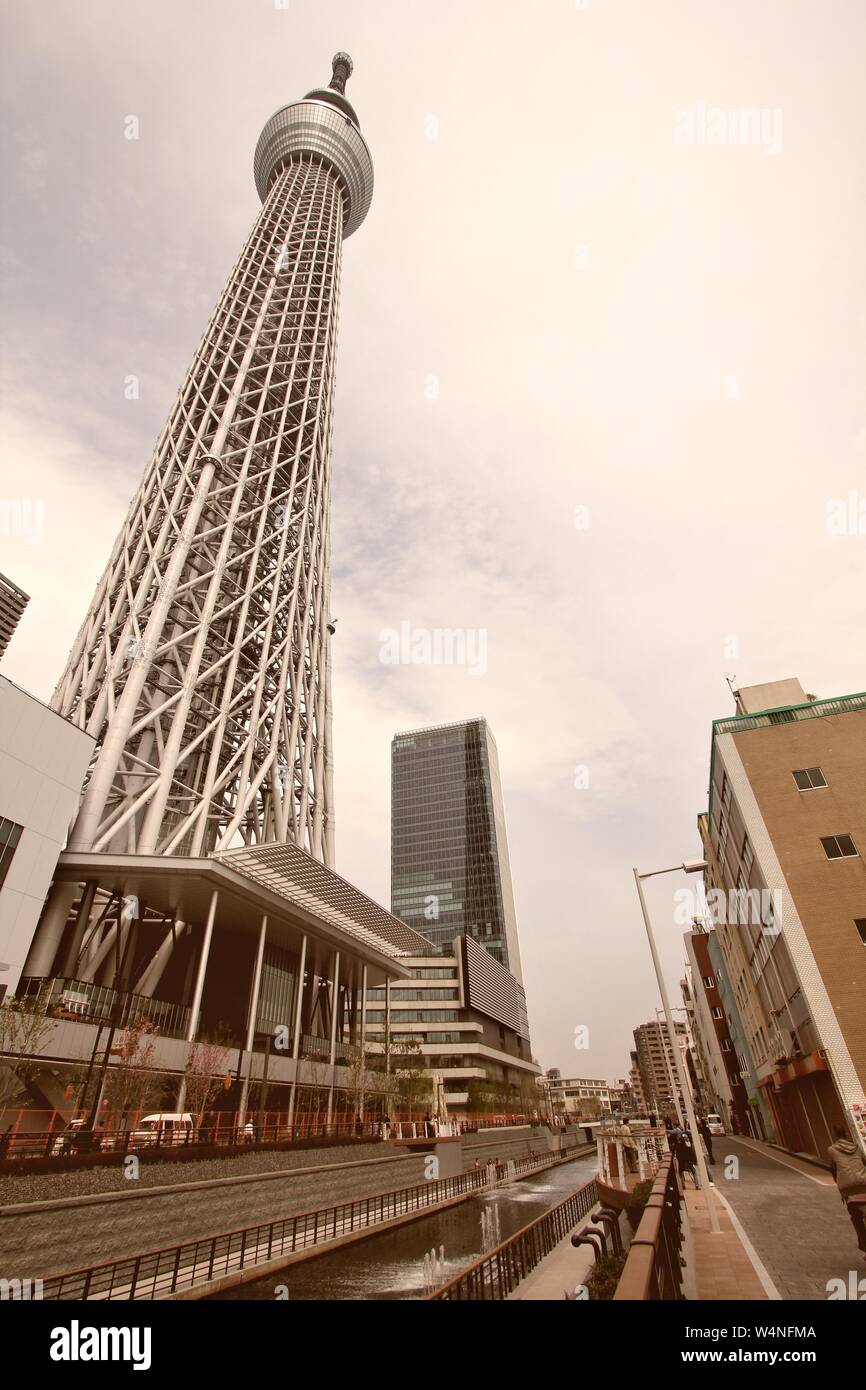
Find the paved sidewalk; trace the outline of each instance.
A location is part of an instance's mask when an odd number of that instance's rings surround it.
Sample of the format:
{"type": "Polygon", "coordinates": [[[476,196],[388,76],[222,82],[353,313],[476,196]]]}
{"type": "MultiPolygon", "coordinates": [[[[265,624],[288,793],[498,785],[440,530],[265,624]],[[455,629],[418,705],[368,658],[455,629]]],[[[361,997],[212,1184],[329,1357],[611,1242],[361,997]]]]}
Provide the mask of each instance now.
{"type": "Polygon", "coordinates": [[[593,1252],[590,1246],[573,1247],[570,1232],[539,1263],[508,1297],[514,1301],[564,1301],[566,1293],[573,1293],[577,1285],[584,1283],[593,1265],[593,1252]]]}
{"type": "Polygon", "coordinates": [[[827,1281],[837,1277],[846,1281],[852,1269],[862,1278],[866,1270],[851,1224],[829,1172],[754,1141],[728,1136],[714,1140],[715,1164],[711,1174],[719,1190],[733,1210],[782,1299],[827,1299],[827,1281]],[[739,1160],[739,1177],[726,1179],[724,1159],[730,1154],[739,1160]]]}
{"type": "Polygon", "coordinates": [[[688,1266],[684,1273],[685,1296],[700,1301],[733,1300],[738,1301],[765,1300],[773,1294],[762,1281],[724,1204],[719,1201],[715,1188],[711,1190],[719,1220],[720,1231],[715,1233],[711,1230],[706,1191],[688,1186],[684,1193],[690,1239],[685,1248],[688,1266]]]}

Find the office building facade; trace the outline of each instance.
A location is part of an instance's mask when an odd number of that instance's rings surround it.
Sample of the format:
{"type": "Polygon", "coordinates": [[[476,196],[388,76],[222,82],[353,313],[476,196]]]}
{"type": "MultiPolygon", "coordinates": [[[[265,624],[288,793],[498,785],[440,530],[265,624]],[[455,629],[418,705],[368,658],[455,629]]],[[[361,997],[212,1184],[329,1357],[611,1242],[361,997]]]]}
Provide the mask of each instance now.
{"type": "Polygon", "coordinates": [[[497,748],[486,720],[478,719],[397,734],[392,742],[392,911],[437,945],[450,943],[458,934],[473,937],[523,985],[497,748]]]}
{"type": "MultiPolygon", "coordinates": [[[[413,1034],[421,1047],[425,1066],[443,1087],[449,1110],[486,1108],[526,1109],[535,1092],[539,1067],[532,1061],[526,1000],[523,986],[497,749],[485,719],[473,720],[397,734],[392,743],[392,912],[431,942],[429,955],[406,962],[416,976],[410,1010],[405,999],[391,999],[392,1026],[413,1034]]],[[[371,1038],[386,1021],[378,1008],[371,1018],[371,1038]]]]}
{"type": "Polygon", "coordinates": [[[713,724],[709,811],[698,820],[708,866],[705,877],[708,925],[714,927],[709,948],[716,961],[720,987],[728,989],[730,1019],[741,1026],[740,1069],[750,1088],[749,1106],[786,1148],[824,1158],[835,1125],[844,1120],[866,1149],[866,806],[866,694],[822,700],[807,696],[796,679],[736,691],[737,713],[713,724]]]}

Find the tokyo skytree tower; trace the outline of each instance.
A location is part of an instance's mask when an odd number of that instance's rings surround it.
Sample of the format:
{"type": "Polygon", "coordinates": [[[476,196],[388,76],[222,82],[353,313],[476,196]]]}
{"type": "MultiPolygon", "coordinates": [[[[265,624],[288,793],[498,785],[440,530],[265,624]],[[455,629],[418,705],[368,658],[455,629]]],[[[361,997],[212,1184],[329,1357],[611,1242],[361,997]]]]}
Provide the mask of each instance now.
{"type": "Polygon", "coordinates": [[[344,88],[353,66],[348,54],[336,54],[330,84],[280,108],[264,126],[254,155],[255,180],[263,205],[199,344],[126,518],[51,703],[53,708],[96,738],[94,756],[69,841],[69,850],[140,855],[209,855],[239,845],[292,842],[328,865],[333,861],[330,657],[330,460],[342,242],[363,222],[373,197],[373,162],[344,88]]]}

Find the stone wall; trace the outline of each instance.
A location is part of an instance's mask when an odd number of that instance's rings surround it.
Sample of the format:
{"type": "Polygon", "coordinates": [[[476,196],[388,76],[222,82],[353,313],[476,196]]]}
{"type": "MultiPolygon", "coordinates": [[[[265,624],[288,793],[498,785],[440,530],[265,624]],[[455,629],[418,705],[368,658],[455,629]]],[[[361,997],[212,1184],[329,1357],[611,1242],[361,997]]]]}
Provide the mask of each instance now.
{"type": "Polygon", "coordinates": [[[477,1158],[484,1164],[498,1158],[504,1161],[535,1155],[547,1155],[556,1156],[561,1152],[570,1152],[586,1145],[581,1131],[552,1131],[545,1126],[526,1126],[499,1128],[463,1135],[463,1161],[464,1171],[474,1168],[477,1158]],[[560,1150],[561,1139],[563,1146],[560,1150]]]}
{"type": "Polygon", "coordinates": [[[0,1277],[36,1278],[237,1229],[424,1182],[424,1155],[396,1149],[387,1157],[345,1158],[347,1151],[336,1149],[332,1159],[318,1161],[315,1167],[299,1167],[248,1176],[154,1188],[124,1192],[49,1201],[0,1209],[0,1277]]]}

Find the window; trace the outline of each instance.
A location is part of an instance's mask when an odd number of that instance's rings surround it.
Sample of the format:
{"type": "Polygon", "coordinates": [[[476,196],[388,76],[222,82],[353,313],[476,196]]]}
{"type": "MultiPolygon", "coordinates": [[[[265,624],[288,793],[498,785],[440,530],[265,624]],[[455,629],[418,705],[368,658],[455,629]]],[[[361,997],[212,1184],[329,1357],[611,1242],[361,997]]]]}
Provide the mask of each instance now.
{"type": "Polygon", "coordinates": [[[748,880],[754,860],[754,852],[746,834],[744,840],[741,855],[741,867],[740,871],[745,881],[744,886],[748,886],[748,880]]]}
{"type": "Polygon", "coordinates": [[[704,985],[707,989],[711,989],[715,988],[715,981],[713,975],[708,975],[703,977],[703,981],[704,985]]]}
{"type": "Polygon", "coordinates": [[[712,1009],[712,1017],[717,1020],[722,1020],[724,1016],[722,1008],[719,1006],[714,1006],[712,1009]]]}
{"type": "Polygon", "coordinates": [[[860,936],[862,944],[866,945],[866,918],[861,918],[859,919],[855,919],[855,926],[860,936]]]}
{"type": "Polygon", "coordinates": [[[858,852],[850,835],[842,834],[820,838],[828,859],[832,860],[847,857],[856,857],[858,852]]]}
{"type": "Polygon", "coordinates": [[[0,817],[0,888],[3,885],[22,832],[22,827],[16,823],[8,819],[0,817]]]}
{"type": "Polygon", "coordinates": [[[814,767],[794,771],[793,776],[798,787],[801,791],[826,787],[827,783],[820,767],[814,767]]]}
{"type": "Polygon", "coordinates": [[[723,1039],[721,1042],[721,1050],[728,1053],[732,1050],[730,1041],[727,1039],[723,1039]]]}

